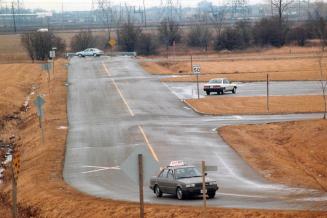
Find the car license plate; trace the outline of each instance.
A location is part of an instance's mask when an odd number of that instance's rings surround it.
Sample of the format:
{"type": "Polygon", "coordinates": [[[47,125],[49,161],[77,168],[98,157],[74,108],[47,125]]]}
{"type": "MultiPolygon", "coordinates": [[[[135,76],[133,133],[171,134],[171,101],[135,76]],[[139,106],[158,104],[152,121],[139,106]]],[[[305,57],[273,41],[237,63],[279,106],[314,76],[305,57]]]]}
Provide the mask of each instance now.
{"type": "MultiPolygon", "coordinates": [[[[201,189],[200,193],[203,194],[203,190],[201,189]]],[[[207,190],[205,190],[205,193],[207,193],[207,190]]]]}

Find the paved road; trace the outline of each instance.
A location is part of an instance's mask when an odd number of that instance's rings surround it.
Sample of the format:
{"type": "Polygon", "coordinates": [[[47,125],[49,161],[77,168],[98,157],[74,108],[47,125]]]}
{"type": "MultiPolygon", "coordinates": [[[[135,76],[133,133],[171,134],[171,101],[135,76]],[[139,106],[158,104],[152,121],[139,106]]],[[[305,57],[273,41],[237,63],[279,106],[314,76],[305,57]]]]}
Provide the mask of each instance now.
{"type": "MultiPolygon", "coordinates": [[[[293,82],[270,82],[269,87],[269,92],[271,96],[281,96],[286,95],[290,96],[299,95],[322,95],[321,85],[319,81],[295,81],[293,82]]],[[[253,83],[237,83],[238,85],[237,93],[235,95],[229,92],[225,95],[231,97],[250,96],[267,96],[267,86],[266,82],[255,82],[253,83]]],[[[186,99],[193,98],[197,97],[197,88],[196,83],[165,83],[173,93],[174,93],[181,99],[186,99]]],[[[203,97],[207,96],[203,90],[204,82],[199,84],[200,97],[203,97]]],[[[221,97],[216,93],[211,93],[210,97],[221,97]]]]}
{"type": "MultiPolygon", "coordinates": [[[[210,176],[217,179],[220,189],[215,199],[209,200],[209,205],[223,207],[286,209],[309,209],[318,210],[327,209],[327,194],[319,191],[288,187],[267,182],[242,160],[237,153],[226,144],[216,133],[216,127],[227,125],[245,123],[255,123],[316,118],[322,115],[259,116],[228,116],[224,117],[202,116],[195,113],[183,104],[166,86],[159,82],[158,77],[149,75],[142,70],[134,59],[126,57],[120,57],[110,58],[102,57],[100,58],[72,58],[69,70],[69,84],[68,107],[69,129],[64,170],[64,179],[71,185],[81,191],[96,196],[114,199],[133,201],[138,201],[138,188],[127,176],[115,167],[120,165],[128,156],[136,146],[148,146],[145,142],[145,136],[157,155],[161,166],[167,165],[171,160],[184,160],[189,163],[196,163],[204,159],[208,164],[219,166],[218,172],[211,173],[210,176]]],[[[171,196],[167,196],[157,199],[149,189],[145,186],[145,201],[158,204],[202,205],[201,199],[195,199],[180,201],[171,196]]]]}

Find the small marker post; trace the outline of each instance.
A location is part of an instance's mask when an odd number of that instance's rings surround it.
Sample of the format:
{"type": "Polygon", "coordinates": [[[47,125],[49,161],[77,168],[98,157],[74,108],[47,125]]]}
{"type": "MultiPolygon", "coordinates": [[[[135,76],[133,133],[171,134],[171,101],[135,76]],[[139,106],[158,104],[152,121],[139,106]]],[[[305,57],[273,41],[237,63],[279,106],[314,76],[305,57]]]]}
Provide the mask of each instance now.
{"type": "Polygon", "coordinates": [[[139,190],[140,206],[140,218],[144,218],[144,200],[143,185],[144,181],[143,180],[143,156],[142,154],[138,154],[138,161],[139,177],[139,190]]]}

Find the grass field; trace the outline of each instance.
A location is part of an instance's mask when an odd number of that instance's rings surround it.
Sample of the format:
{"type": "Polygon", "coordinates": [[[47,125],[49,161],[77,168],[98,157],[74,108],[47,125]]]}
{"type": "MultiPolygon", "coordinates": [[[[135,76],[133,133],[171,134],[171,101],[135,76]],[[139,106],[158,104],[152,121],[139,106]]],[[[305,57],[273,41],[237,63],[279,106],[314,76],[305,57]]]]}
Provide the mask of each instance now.
{"type": "Polygon", "coordinates": [[[309,113],[324,112],[324,102],[322,96],[271,96],[269,103],[269,113],[267,110],[266,97],[260,96],[255,97],[226,97],[212,98],[190,99],[184,100],[188,104],[198,112],[203,114],[212,115],[244,115],[267,114],[280,114],[303,113],[309,113]]]}
{"type": "Polygon", "coordinates": [[[219,129],[219,133],[229,145],[230,145],[255,169],[264,177],[275,182],[282,183],[293,186],[304,187],[318,189],[325,192],[327,191],[327,152],[326,148],[327,142],[327,120],[312,120],[310,121],[302,121],[278,123],[251,125],[230,126],[219,129]]]}
{"type": "MultiPolygon", "coordinates": [[[[213,54],[208,56],[202,55],[193,57],[192,64],[200,64],[201,70],[200,81],[204,82],[217,77],[225,77],[234,81],[265,81],[268,73],[271,80],[279,81],[314,80],[320,80],[318,57],[320,55],[318,47],[296,48],[285,47],[278,49],[278,48],[263,50],[257,52],[249,51],[239,52],[224,54],[213,54]],[[293,52],[288,52],[289,48],[293,52]]],[[[140,59],[141,66],[148,72],[152,74],[163,75],[178,75],[173,77],[162,79],[162,81],[169,82],[194,82],[197,78],[191,74],[191,62],[190,57],[184,56],[168,59],[153,57],[152,59],[146,58],[140,59]]],[[[327,70],[327,63],[325,58],[323,61],[323,68],[326,73],[327,70]]]]}

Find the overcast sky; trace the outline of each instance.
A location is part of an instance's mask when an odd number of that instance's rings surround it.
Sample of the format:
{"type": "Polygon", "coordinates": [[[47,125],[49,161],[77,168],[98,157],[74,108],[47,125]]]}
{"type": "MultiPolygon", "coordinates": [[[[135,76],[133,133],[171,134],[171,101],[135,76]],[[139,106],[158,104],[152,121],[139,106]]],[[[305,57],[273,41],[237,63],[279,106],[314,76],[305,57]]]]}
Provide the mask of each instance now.
{"type": "MultiPolygon", "coordinates": [[[[61,11],[62,5],[65,11],[80,10],[87,10],[91,9],[92,0],[20,0],[24,5],[25,7],[30,8],[42,8],[48,10],[54,10],[61,11]]],[[[119,5],[120,4],[125,4],[138,6],[143,4],[143,0],[110,0],[115,4],[119,5]]],[[[195,6],[202,0],[179,0],[183,7],[190,6],[195,6]]],[[[165,2],[165,0],[144,0],[147,7],[160,6],[161,2],[165,2]]],[[[226,2],[229,0],[207,0],[215,4],[220,4],[225,1],[226,2]]],[[[263,2],[267,0],[248,0],[250,4],[263,2]]],[[[0,0],[0,2],[11,2],[12,0],[0,0]]],[[[98,0],[94,0],[95,3],[98,0]]],[[[177,0],[172,0],[175,1],[177,0]]]]}

